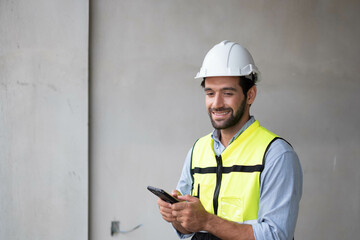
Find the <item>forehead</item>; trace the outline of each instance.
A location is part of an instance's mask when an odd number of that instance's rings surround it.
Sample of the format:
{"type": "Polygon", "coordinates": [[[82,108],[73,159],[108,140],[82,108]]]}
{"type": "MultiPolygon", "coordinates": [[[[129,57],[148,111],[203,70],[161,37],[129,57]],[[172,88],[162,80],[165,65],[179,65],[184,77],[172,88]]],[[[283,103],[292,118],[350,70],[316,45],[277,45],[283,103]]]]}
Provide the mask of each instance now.
{"type": "Polygon", "coordinates": [[[209,77],[205,79],[205,88],[217,89],[230,88],[241,89],[240,85],[239,84],[239,77],[225,76],[227,77],[209,77]]]}

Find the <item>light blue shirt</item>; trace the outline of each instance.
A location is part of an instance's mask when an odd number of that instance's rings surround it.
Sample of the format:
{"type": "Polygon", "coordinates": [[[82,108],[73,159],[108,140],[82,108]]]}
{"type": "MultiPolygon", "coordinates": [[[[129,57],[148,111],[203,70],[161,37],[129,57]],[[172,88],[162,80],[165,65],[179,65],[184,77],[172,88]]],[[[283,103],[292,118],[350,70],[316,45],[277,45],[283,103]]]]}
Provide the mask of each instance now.
{"type": "MultiPolygon", "coordinates": [[[[302,169],[297,155],[291,146],[285,140],[279,139],[273,142],[269,148],[265,156],[265,164],[263,172],[261,174],[260,193],[258,217],[256,223],[251,223],[256,240],[289,239],[293,239],[297,219],[298,215],[299,205],[302,193],[302,169]]],[[[190,171],[191,154],[192,148],[188,153],[185,161],[180,179],[177,186],[182,195],[190,194],[192,186],[192,179],[190,171]]],[[[219,139],[220,135],[220,131],[214,130],[212,136],[214,143],[214,151],[219,156],[225,149],[219,139]]],[[[250,119],[231,140],[229,145],[256,120],[252,116],[250,119]]],[[[178,233],[180,238],[184,239],[192,236],[193,234],[186,235],[178,233]]]]}

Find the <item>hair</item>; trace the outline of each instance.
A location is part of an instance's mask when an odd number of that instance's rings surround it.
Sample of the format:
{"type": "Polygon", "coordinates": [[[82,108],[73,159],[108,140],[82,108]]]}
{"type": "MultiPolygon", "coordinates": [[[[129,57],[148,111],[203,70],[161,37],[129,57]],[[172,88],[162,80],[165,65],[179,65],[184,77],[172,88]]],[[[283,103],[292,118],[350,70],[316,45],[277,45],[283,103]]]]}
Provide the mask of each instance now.
{"type": "MultiPolygon", "coordinates": [[[[247,93],[252,86],[256,85],[255,82],[257,78],[257,76],[256,75],[252,73],[251,75],[247,76],[239,76],[239,84],[242,89],[244,95],[247,97],[247,93]]],[[[204,77],[201,83],[201,85],[204,89],[205,87],[205,80],[206,78],[204,77]]]]}

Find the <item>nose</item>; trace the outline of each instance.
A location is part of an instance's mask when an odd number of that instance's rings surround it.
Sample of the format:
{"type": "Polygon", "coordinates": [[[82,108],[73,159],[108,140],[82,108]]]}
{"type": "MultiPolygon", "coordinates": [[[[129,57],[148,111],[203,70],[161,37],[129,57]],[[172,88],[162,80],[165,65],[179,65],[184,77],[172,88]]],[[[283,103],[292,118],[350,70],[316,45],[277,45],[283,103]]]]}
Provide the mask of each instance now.
{"type": "Polygon", "coordinates": [[[215,94],[212,106],[212,108],[215,108],[216,109],[224,107],[224,100],[222,95],[220,94],[215,94]]]}

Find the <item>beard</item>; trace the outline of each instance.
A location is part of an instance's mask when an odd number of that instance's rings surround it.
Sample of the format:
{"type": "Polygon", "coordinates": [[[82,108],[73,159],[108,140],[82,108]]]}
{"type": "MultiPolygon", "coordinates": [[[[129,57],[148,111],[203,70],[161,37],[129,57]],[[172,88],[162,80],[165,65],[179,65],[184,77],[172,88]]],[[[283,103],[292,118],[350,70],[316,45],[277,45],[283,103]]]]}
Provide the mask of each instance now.
{"type": "Polygon", "coordinates": [[[232,108],[220,108],[216,109],[212,108],[209,109],[208,113],[210,117],[211,122],[214,128],[218,130],[222,129],[226,129],[232,127],[238,123],[244,114],[245,110],[245,100],[243,100],[240,106],[234,114],[234,112],[232,108]],[[213,111],[229,111],[231,112],[231,116],[227,119],[219,123],[213,120],[211,112],[213,111]]]}

